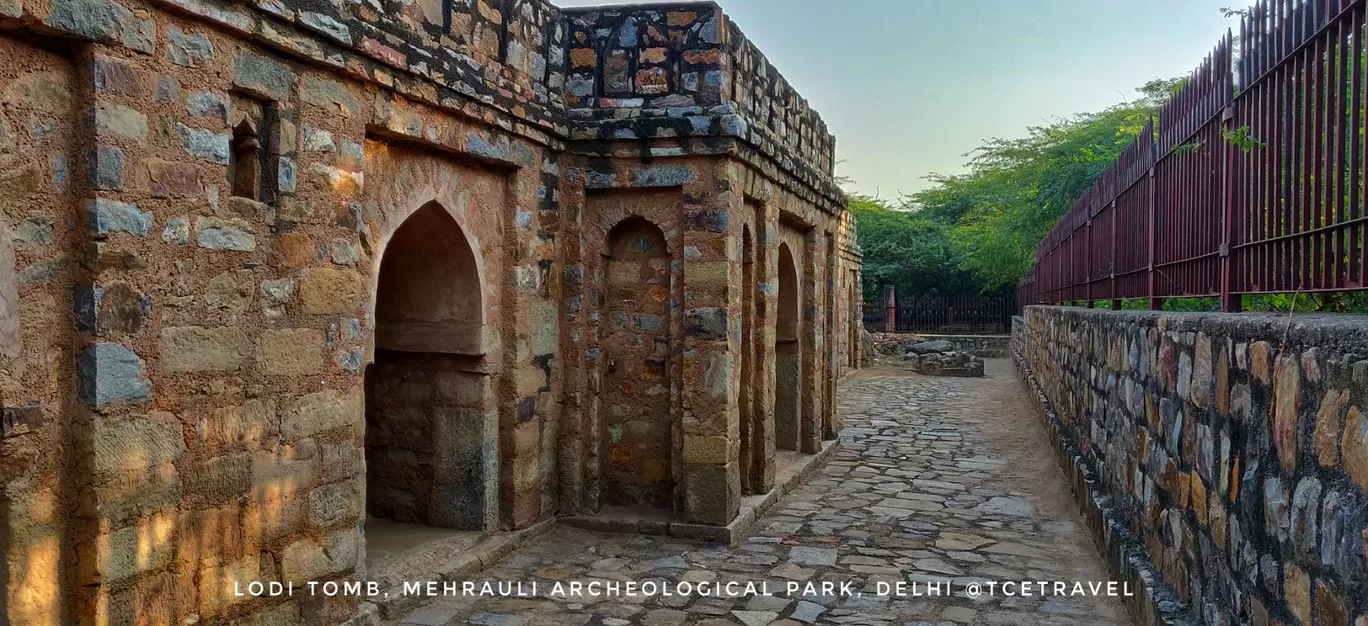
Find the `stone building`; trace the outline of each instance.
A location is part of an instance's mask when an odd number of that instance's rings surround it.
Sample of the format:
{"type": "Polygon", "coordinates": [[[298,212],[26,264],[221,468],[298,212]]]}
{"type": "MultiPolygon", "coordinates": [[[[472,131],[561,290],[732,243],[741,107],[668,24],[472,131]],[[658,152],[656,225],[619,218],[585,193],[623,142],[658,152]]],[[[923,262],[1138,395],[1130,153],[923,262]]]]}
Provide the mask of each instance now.
{"type": "Polygon", "coordinates": [[[233,582],[365,579],[367,524],[377,519],[473,531],[511,530],[608,507],[651,507],[696,530],[733,524],[746,496],[772,490],[782,459],[818,452],[836,434],[835,381],[859,365],[859,254],[841,193],[833,182],[834,140],[819,117],[713,2],[564,11],[539,0],[374,0],[330,3],[304,0],[0,0],[0,271],[1,543],[4,617],[12,624],[339,624],[355,618],[357,597],[252,598],[234,595],[233,582]]]}

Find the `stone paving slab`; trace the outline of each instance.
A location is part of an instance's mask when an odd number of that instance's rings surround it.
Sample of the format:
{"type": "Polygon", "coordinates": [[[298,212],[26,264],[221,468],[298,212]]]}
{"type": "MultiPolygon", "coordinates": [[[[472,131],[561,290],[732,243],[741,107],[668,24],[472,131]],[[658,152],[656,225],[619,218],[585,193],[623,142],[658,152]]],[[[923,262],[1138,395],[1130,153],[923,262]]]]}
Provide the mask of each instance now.
{"type": "Polygon", "coordinates": [[[1087,596],[964,596],[964,585],[994,581],[1096,582],[1109,580],[1102,561],[1076,513],[1045,436],[1004,361],[992,361],[984,379],[935,379],[891,369],[873,369],[846,383],[841,391],[842,445],[826,467],[770,510],[733,547],[665,537],[606,534],[561,525],[518,549],[475,578],[469,591],[492,594],[433,597],[393,624],[432,626],[479,624],[485,626],[681,626],[847,624],[859,625],[1030,624],[1128,624],[1130,619],[1118,598],[1087,596]],[[631,583],[657,585],[654,595],[626,595],[631,583]],[[701,585],[721,594],[681,594],[681,585],[701,585]],[[591,586],[619,585],[617,594],[590,595],[591,586]],[[739,594],[726,595],[725,582],[739,594]]]}

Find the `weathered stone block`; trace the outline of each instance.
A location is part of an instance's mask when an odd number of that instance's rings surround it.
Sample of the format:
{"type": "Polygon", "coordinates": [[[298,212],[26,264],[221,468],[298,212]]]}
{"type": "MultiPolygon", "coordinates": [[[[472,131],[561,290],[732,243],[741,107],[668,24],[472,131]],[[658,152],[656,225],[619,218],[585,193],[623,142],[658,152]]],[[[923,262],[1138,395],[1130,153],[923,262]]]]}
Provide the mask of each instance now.
{"type": "Polygon", "coordinates": [[[234,61],[234,85],[245,90],[268,99],[280,101],[289,99],[293,87],[294,73],[288,66],[280,62],[243,51],[236,55],[234,61]]]}
{"type": "Polygon", "coordinates": [[[101,342],[93,344],[84,350],[77,359],[80,399],[84,402],[98,408],[114,404],[143,402],[150,397],[152,385],[148,377],[144,362],[128,346],[116,343],[101,342]]]}
{"type": "Polygon", "coordinates": [[[729,314],[726,308],[698,308],[685,311],[685,332],[688,337],[705,340],[719,340],[727,338],[729,330],[729,314]]]}
{"type": "Polygon", "coordinates": [[[84,584],[113,583],[129,579],[139,574],[157,569],[169,563],[174,553],[175,518],[173,513],[153,517],[145,523],[127,527],[103,534],[90,543],[77,548],[82,552],[78,565],[81,580],[84,584]]]}
{"type": "Polygon", "coordinates": [[[151,215],[140,210],[136,205],[97,197],[89,203],[87,210],[87,222],[91,235],[106,236],[114,232],[123,232],[141,237],[146,235],[151,228],[152,220],[151,215]]]}
{"type": "Polygon", "coordinates": [[[739,507],[739,475],[727,465],[688,465],[685,467],[684,488],[685,497],[684,516],[686,521],[700,524],[725,525],[735,517],[739,507]]]}
{"type": "Polygon", "coordinates": [[[241,405],[217,408],[200,419],[196,430],[201,440],[221,447],[254,446],[279,435],[280,424],[274,400],[265,400],[253,399],[245,402],[241,405]]]}
{"type": "Polygon", "coordinates": [[[364,407],[362,393],[358,387],[347,391],[325,390],[303,396],[287,406],[282,424],[282,434],[285,440],[293,441],[312,436],[321,432],[349,426],[359,433],[363,423],[364,407]]]}
{"type": "Polygon", "coordinates": [[[357,531],[353,526],[338,531],[319,540],[309,538],[298,541],[287,546],[282,550],[280,558],[280,568],[282,580],[299,584],[312,580],[320,580],[356,567],[359,551],[359,540],[357,531]]]}
{"type": "Polygon", "coordinates": [[[195,224],[197,242],[200,247],[212,250],[225,250],[249,252],[256,250],[256,239],[248,223],[240,219],[224,219],[205,217],[197,217],[195,224]]]}
{"type": "Polygon", "coordinates": [[[330,268],[310,268],[301,271],[299,275],[299,297],[302,312],[309,315],[320,315],[354,313],[361,304],[362,290],[360,275],[352,270],[342,270],[330,268]]]}
{"type": "Polygon", "coordinates": [[[197,498],[210,503],[233,501],[250,491],[252,484],[252,473],[253,455],[249,453],[238,453],[212,457],[199,463],[184,474],[183,478],[187,492],[197,498]]]}
{"type": "Polygon", "coordinates": [[[325,339],[324,331],[317,329],[282,329],[263,331],[259,341],[258,364],[262,372],[269,375],[294,376],[321,373],[325,362],[323,354],[325,339]]]}
{"type": "Polygon", "coordinates": [[[315,74],[310,74],[305,76],[301,87],[300,96],[301,101],[325,108],[331,114],[337,114],[343,117],[351,117],[357,115],[360,110],[360,104],[350,89],[343,83],[315,74]]]}
{"type": "Polygon", "coordinates": [[[250,348],[250,343],[245,333],[234,327],[211,328],[193,327],[169,327],[162,330],[159,339],[159,362],[162,369],[172,373],[195,372],[216,372],[237,371],[241,366],[250,348]]]}
{"type": "Polygon", "coordinates": [[[315,528],[326,529],[341,526],[354,526],[361,520],[364,506],[364,499],[359,481],[353,480],[347,482],[330,484],[313,489],[309,494],[309,521],[315,528]]]}
{"type": "Polygon", "coordinates": [[[100,474],[145,470],[159,465],[172,463],[179,459],[186,449],[179,421],[170,413],[155,411],[145,415],[130,415],[96,418],[92,431],[91,471],[100,474]]]}

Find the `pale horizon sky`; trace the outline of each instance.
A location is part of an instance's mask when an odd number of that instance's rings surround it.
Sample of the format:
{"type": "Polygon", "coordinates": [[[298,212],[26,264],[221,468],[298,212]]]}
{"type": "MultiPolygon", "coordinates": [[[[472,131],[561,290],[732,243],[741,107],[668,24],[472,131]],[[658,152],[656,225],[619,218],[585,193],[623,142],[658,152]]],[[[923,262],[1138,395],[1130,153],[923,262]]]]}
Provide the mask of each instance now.
{"type": "MultiPolygon", "coordinates": [[[[729,16],[816,109],[837,139],[838,174],[856,179],[846,190],[890,199],[930,186],[924,177],[932,173],[963,173],[965,154],[990,137],[1023,137],[1027,127],[1077,113],[1095,111],[1136,97],[1135,88],[1154,78],[1185,75],[1195,67],[1237,21],[1223,16],[1220,7],[1243,7],[1252,0],[717,0],[729,16]]],[[[559,6],[612,5],[611,0],[551,0],[559,6]]]]}

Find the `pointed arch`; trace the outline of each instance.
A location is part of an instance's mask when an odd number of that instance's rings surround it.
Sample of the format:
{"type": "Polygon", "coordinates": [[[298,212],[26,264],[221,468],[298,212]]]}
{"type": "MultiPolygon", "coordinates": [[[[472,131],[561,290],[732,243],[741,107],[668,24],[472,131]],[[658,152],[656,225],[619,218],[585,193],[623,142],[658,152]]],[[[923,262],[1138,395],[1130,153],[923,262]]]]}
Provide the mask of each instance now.
{"type": "Polygon", "coordinates": [[[411,352],[483,355],[484,287],[477,255],[466,232],[442,206],[434,201],[426,204],[410,215],[391,235],[381,257],[375,303],[376,348],[411,352]]]}

